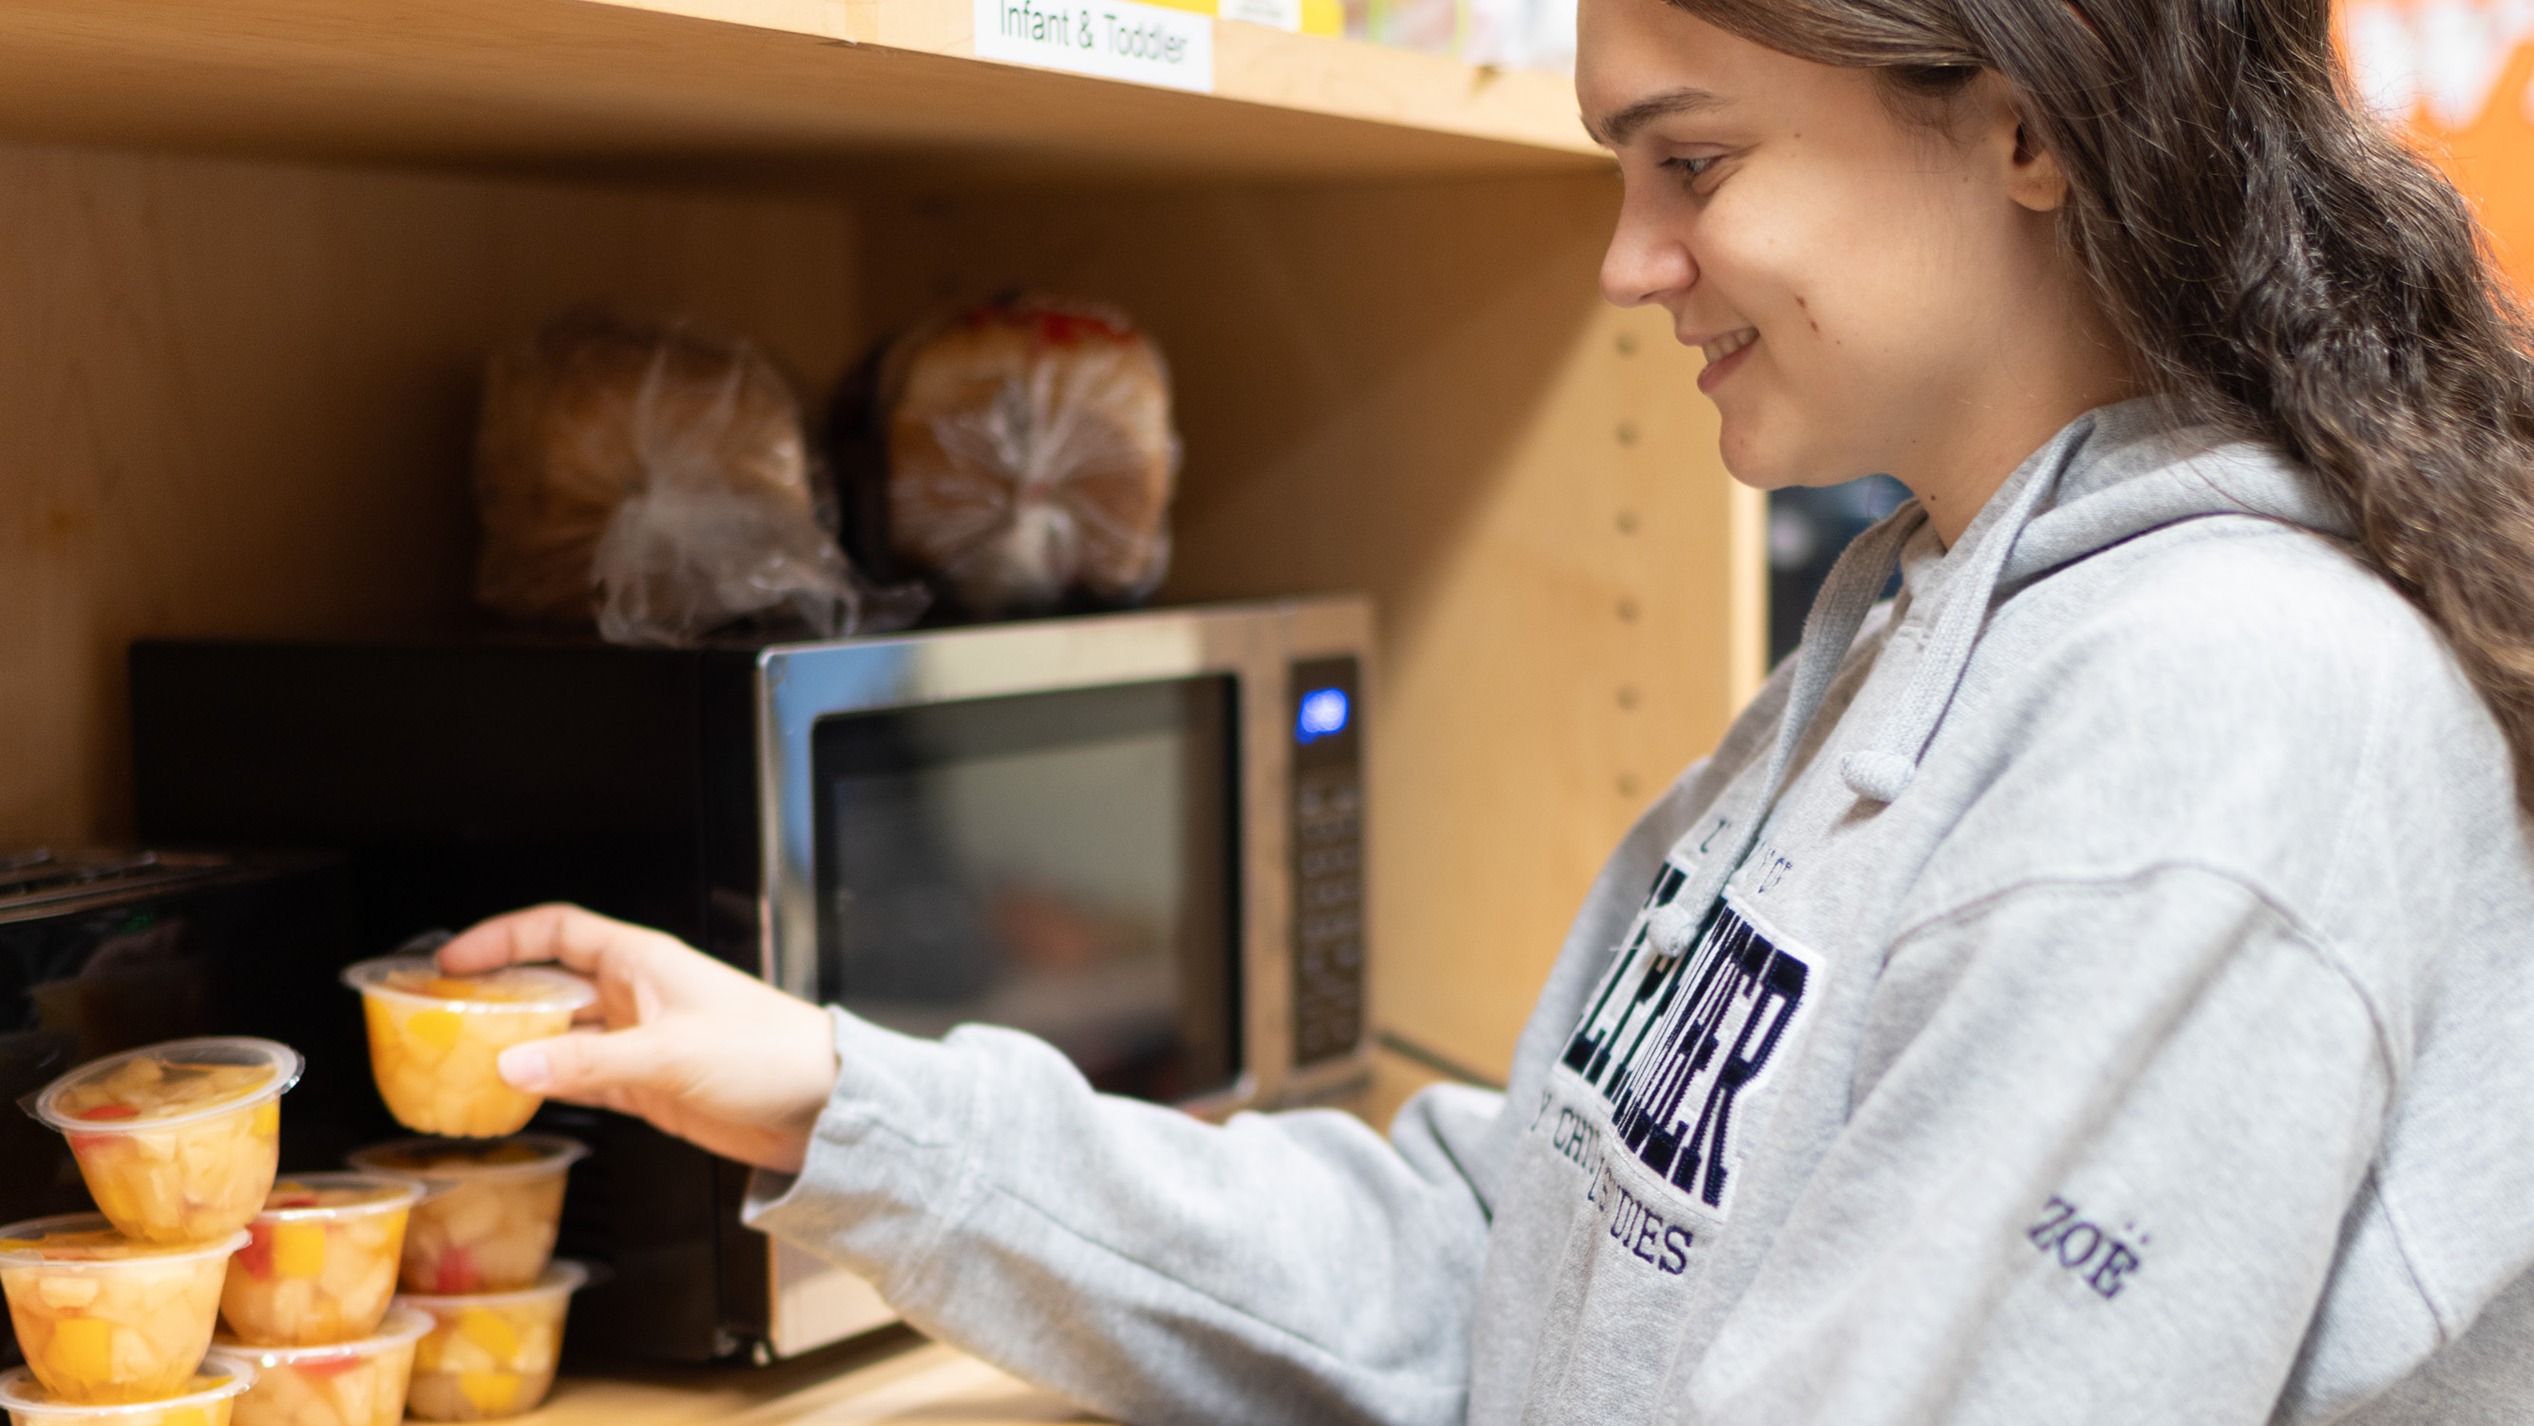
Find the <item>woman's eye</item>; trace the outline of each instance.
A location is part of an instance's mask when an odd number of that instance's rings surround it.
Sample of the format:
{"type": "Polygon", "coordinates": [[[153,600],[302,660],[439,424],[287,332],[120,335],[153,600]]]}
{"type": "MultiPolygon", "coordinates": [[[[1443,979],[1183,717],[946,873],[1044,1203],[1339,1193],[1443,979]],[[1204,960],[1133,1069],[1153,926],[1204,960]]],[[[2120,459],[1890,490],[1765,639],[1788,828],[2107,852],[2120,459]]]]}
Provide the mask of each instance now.
{"type": "Polygon", "coordinates": [[[1677,173],[1684,185],[1692,184],[1720,160],[1715,156],[1699,157],[1672,157],[1661,160],[1658,166],[1677,173]]]}

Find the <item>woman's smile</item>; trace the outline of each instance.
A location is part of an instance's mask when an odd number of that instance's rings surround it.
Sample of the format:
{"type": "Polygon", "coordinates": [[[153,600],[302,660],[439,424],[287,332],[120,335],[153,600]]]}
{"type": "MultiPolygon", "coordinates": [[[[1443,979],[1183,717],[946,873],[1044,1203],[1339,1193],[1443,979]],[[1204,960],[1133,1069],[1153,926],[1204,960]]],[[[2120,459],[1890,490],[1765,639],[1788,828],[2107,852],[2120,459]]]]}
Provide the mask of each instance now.
{"type": "Polygon", "coordinates": [[[1760,338],[1755,328],[1746,327],[1696,342],[1704,354],[1707,362],[1696,379],[1702,393],[1710,393],[1740,365],[1743,357],[1760,338]]]}

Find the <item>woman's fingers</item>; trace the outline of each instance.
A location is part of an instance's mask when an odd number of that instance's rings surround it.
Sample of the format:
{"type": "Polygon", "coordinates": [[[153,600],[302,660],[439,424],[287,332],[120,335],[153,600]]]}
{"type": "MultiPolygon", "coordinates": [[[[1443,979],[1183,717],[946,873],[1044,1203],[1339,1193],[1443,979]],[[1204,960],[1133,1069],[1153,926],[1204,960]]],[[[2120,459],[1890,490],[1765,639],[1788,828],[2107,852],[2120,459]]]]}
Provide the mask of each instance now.
{"type": "Polygon", "coordinates": [[[557,962],[579,973],[596,976],[612,954],[650,933],[570,904],[554,903],[496,916],[475,925],[442,946],[436,956],[442,969],[458,974],[482,972],[513,964],[557,962]]]}
{"type": "Polygon", "coordinates": [[[504,1082],[523,1092],[583,1102],[600,1101],[625,1092],[649,1087],[669,1059],[640,1027],[613,1032],[577,1032],[517,1045],[502,1052],[496,1064],[504,1082]]]}
{"type": "Polygon", "coordinates": [[[440,947],[435,958],[442,969],[454,974],[478,973],[513,964],[556,959],[552,949],[563,913],[572,908],[557,903],[493,916],[467,929],[440,947]]]}

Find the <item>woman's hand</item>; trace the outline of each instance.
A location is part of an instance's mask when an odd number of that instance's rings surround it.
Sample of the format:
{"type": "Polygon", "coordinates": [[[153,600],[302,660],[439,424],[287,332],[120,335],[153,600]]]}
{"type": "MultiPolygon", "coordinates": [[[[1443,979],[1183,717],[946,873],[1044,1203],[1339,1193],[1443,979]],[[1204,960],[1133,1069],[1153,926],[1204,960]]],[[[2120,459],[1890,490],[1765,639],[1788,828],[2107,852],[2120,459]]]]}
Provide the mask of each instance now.
{"type": "Polygon", "coordinates": [[[694,950],[671,936],[566,905],[548,905],[494,917],[446,943],[436,955],[442,969],[457,974],[489,971],[504,965],[554,961],[595,981],[599,998],[583,1016],[597,1027],[512,1047],[499,1057],[500,1075],[518,1090],[637,1115],[657,1127],[724,1156],[777,1171],[796,1172],[804,1162],[809,1134],[832,1089],[838,1069],[828,1013],[694,950]]]}

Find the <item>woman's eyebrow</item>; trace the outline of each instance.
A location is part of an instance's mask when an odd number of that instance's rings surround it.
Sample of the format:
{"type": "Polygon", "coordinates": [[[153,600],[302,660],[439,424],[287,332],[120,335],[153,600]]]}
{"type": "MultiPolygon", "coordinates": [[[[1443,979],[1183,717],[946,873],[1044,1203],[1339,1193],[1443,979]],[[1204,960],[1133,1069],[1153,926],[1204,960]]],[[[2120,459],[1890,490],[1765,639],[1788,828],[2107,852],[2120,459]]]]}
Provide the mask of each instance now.
{"type": "Polygon", "coordinates": [[[1724,107],[1729,101],[1711,91],[1690,87],[1680,87],[1639,100],[1598,121],[1585,120],[1585,126],[1601,144],[1613,148],[1624,146],[1637,130],[1652,120],[1673,114],[1702,112],[1724,107]]]}

